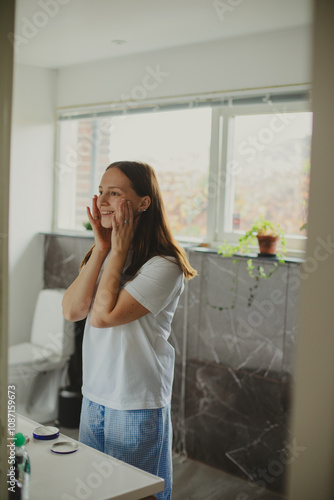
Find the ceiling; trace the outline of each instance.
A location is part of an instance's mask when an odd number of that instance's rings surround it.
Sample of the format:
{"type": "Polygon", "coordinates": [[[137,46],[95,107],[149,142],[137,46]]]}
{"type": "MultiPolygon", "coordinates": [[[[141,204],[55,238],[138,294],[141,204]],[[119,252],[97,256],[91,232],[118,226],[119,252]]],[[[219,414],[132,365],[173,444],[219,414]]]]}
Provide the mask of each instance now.
{"type": "Polygon", "coordinates": [[[239,37],[264,32],[306,26],[312,24],[312,0],[16,0],[15,59],[18,63],[47,68],[55,68],[113,57],[121,56],[234,37],[239,37]],[[120,40],[126,43],[116,43],[120,40]]]}

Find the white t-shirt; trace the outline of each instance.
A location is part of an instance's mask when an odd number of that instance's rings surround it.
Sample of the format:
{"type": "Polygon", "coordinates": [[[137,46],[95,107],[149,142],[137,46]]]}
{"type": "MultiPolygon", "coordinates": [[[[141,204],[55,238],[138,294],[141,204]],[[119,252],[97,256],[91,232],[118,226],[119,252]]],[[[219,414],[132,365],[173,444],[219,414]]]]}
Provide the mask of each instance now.
{"type": "Polygon", "coordinates": [[[184,286],[184,274],[174,258],[157,256],[152,258],[143,265],[133,280],[126,283],[124,287],[136,300],[150,311],[146,316],[127,324],[103,329],[91,327],[88,315],[86,323],[83,342],[83,383],[82,392],[84,396],[94,402],[114,409],[128,410],[165,407],[170,401],[171,397],[174,369],[174,349],[167,340],[170,334],[172,319],[184,286]]]}

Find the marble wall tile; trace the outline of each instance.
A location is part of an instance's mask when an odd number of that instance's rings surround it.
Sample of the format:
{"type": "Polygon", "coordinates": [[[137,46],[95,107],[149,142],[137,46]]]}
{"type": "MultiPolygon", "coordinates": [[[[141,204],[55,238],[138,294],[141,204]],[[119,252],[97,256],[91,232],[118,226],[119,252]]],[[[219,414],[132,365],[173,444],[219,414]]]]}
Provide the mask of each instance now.
{"type": "Polygon", "coordinates": [[[185,375],[186,371],[187,355],[188,348],[192,348],[196,336],[191,338],[189,336],[190,325],[196,329],[198,324],[198,320],[200,299],[200,286],[202,274],[202,266],[203,258],[200,253],[192,253],[190,259],[192,266],[197,270],[198,274],[195,278],[185,283],[185,289],[181,297],[173,319],[171,335],[169,341],[173,346],[175,350],[175,364],[172,403],[171,402],[174,437],[173,446],[175,452],[186,454],[185,427],[185,401],[186,379],[185,375]]]}
{"type": "Polygon", "coordinates": [[[67,288],[78,275],[80,263],[87,252],[91,247],[93,243],[93,238],[88,236],[78,237],[63,235],[49,235],[45,235],[44,244],[44,288],[67,288]]]}
{"type": "Polygon", "coordinates": [[[285,464],[280,458],[286,447],[288,435],[288,411],[286,407],[286,399],[287,385],[273,380],[213,363],[202,363],[197,360],[188,360],[187,367],[186,413],[185,418],[186,448],[189,457],[201,461],[230,473],[255,482],[265,480],[265,488],[280,492],[284,492],[285,464]],[[267,480],[263,477],[266,472],[267,480]]]}
{"type": "MultiPolygon", "coordinates": [[[[236,263],[229,259],[208,253],[202,253],[196,258],[201,270],[200,277],[192,280],[187,299],[189,306],[187,317],[188,324],[184,331],[187,336],[185,369],[177,366],[176,384],[174,385],[173,400],[178,403],[173,407],[176,449],[183,451],[193,458],[252,481],[256,487],[283,492],[285,481],[285,462],[279,459],[285,452],[289,433],[288,424],[291,385],[290,374],[293,370],[293,355],[289,355],[296,335],[295,314],[298,294],[289,291],[289,273],[298,272],[298,265],[281,265],[269,279],[255,280],[248,275],[246,259],[241,259],[236,263]],[[185,375],[184,402],[180,396],[179,388],[185,375]]],[[[266,269],[270,269],[272,264],[265,261],[260,263],[266,269]]],[[[194,258],[195,252],[190,251],[190,261],[194,258]]]]}
{"type": "Polygon", "coordinates": [[[294,264],[289,264],[289,272],[286,290],[287,297],[286,320],[286,325],[284,341],[284,354],[282,372],[290,377],[293,376],[293,373],[296,351],[299,303],[300,297],[301,276],[305,276],[301,272],[300,265],[294,264]]]}
{"type": "MultiPolygon", "coordinates": [[[[203,265],[203,275],[200,288],[201,298],[196,322],[190,324],[190,337],[192,341],[189,346],[188,355],[192,358],[220,362],[236,369],[246,368],[258,372],[270,372],[280,373],[282,367],[285,309],[286,296],[282,288],[282,283],[287,272],[287,266],[280,266],[276,272],[270,278],[257,281],[249,276],[246,265],[246,259],[242,259],[236,263],[230,258],[208,255],[203,265]]],[[[264,263],[263,268],[268,264],[264,263]]]]}

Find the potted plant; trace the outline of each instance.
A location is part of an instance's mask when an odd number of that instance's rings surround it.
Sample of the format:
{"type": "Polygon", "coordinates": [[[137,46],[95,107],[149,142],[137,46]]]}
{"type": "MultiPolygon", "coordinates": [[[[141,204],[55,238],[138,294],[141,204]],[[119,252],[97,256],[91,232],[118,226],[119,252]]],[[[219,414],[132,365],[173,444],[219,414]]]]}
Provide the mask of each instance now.
{"type": "MultiPolygon", "coordinates": [[[[267,278],[275,272],[279,264],[284,262],[283,256],[286,252],[286,242],[284,232],[279,224],[275,224],[261,217],[260,217],[245,234],[240,236],[237,245],[230,245],[225,241],[218,249],[218,253],[224,257],[229,257],[238,254],[244,254],[249,251],[250,247],[255,244],[257,239],[260,249],[259,256],[268,257],[276,257],[273,267],[267,275],[261,264],[257,266],[258,273],[257,277],[263,278],[267,278]],[[279,252],[277,250],[277,246],[279,239],[281,243],[281,248],[279,252]]],[[[254,272],[255,267],[251,257],[247,262],[247,268],[251,277],[255,277],[254,272]]]]}

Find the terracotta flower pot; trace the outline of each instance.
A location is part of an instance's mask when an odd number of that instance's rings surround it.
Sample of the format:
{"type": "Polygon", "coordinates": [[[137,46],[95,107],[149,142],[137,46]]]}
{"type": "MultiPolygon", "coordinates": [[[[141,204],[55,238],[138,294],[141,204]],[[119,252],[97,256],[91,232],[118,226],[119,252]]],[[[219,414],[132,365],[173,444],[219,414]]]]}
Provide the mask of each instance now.
{"type": "Polygon", "coordinates": [[[259,241],[260,254],[269,255],[275,255],[277,250],[277,246],[279,238],[279,236],[261,235],[257,235],[258,243],[259,241]]]}

